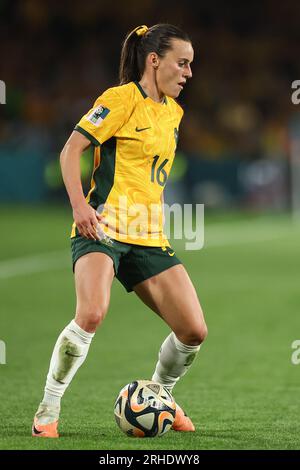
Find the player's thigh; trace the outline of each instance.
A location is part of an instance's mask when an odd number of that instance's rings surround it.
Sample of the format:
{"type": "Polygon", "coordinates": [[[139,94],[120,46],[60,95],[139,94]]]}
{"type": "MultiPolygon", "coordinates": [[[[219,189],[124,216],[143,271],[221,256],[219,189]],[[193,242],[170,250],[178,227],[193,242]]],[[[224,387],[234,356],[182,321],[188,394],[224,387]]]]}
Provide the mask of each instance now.
{"type": "Polygon", "coordinates": [[[147,305],[158,314],[159,314],[175,333],[178,338],[184,342],[193,343],[200,343],[206,338],[207,330],[203,313],[196,291],[186,270],[181,263],[168,269],[138,284],[134,287],[134,291],[143,301],[147,305]]]}
{"type": "Polygon", "coordinates": [[[107,254],[99,252],[92,252],[84,255],[77,260],[74,270],[75,278],[75,284],[77,300],[76,315],[105,315],[109,304],[111,287],[114,276],[114,271],[113,260],[107,254]]]}

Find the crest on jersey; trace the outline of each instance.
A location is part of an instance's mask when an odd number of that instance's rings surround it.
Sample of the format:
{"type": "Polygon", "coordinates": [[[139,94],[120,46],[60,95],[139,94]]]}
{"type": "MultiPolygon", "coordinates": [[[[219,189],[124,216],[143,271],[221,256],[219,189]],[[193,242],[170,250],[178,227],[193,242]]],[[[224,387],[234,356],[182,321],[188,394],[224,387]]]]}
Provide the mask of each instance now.
{"type": "Polygon", "coordinates": [[[105,107],[100,105],[96,108],[94,108],[90,114],[86,116],[86,119],[90,122],[96,126],[99,126],[101,123],[103,121],[110,111],[107,107],[106,109],[105,107]]]}
{"type": "Polygon", "coordinates": [[[174,135],[176,146],[178,142],[178,129],[176,128],[174,128],[174,135]]]}

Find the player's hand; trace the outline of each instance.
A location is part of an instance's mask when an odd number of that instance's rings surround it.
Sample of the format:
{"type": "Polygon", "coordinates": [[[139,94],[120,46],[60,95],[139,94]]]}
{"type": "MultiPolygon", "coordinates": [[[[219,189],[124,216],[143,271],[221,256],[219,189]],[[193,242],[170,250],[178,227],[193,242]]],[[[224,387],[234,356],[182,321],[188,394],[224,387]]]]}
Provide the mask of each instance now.
{"type": "Polygon", "coordinates": [[[100,237],[97,232],[97,227],[99,223],[103,220],[103,217],[86,202],[85,202],[73,209],[73,214],[74,220],[80,235],[88,239],[96,240],[100,240],[100,237]]]}

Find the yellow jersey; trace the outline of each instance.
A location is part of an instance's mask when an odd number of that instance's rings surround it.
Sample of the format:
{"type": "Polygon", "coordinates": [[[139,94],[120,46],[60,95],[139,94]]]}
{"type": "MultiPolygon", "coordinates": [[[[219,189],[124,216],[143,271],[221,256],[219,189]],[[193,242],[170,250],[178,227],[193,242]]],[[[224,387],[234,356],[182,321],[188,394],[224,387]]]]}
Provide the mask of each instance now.
{"type": "MultiPolygon", "coordinates": [[[[94,168],[91,183],[91,188],[87,196],[87,202],[103,216],[104,222],[100,228],[107,236],[121,242],[149,246],[169,246],[163,231],[163,218],[162,193],[165,186],[173,163],[178,137],[178,131],[183,111],[174,99],[166,96],[163,102],[159,103],[148,97],[138,82],[131,82],[124,85],[109,88],[97,99],[92,109],[88,111],[76,125],[75,130],[86,136],[94,147],[94,168]]],[[[71,238],[76,235],[76,227],[73,223],[71,238]]]]}

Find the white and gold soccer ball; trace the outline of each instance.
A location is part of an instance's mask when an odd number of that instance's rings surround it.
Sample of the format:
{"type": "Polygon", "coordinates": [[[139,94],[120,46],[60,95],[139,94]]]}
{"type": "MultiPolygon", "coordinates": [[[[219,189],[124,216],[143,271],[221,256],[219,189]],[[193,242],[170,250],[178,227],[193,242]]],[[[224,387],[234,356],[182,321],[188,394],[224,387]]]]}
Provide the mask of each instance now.
{"type": "Polygon", "coordinates": [[[121,430],[129,436],[136,437],[159,437],[166,433],[171,427],[175,419],[176,407],[174,399],[168,390],[164,388],[161,384],[148,380],[137,380],[128,384],[122,388],[116,400],[114,407],[114,413],[116,422],[121,430]]]}

